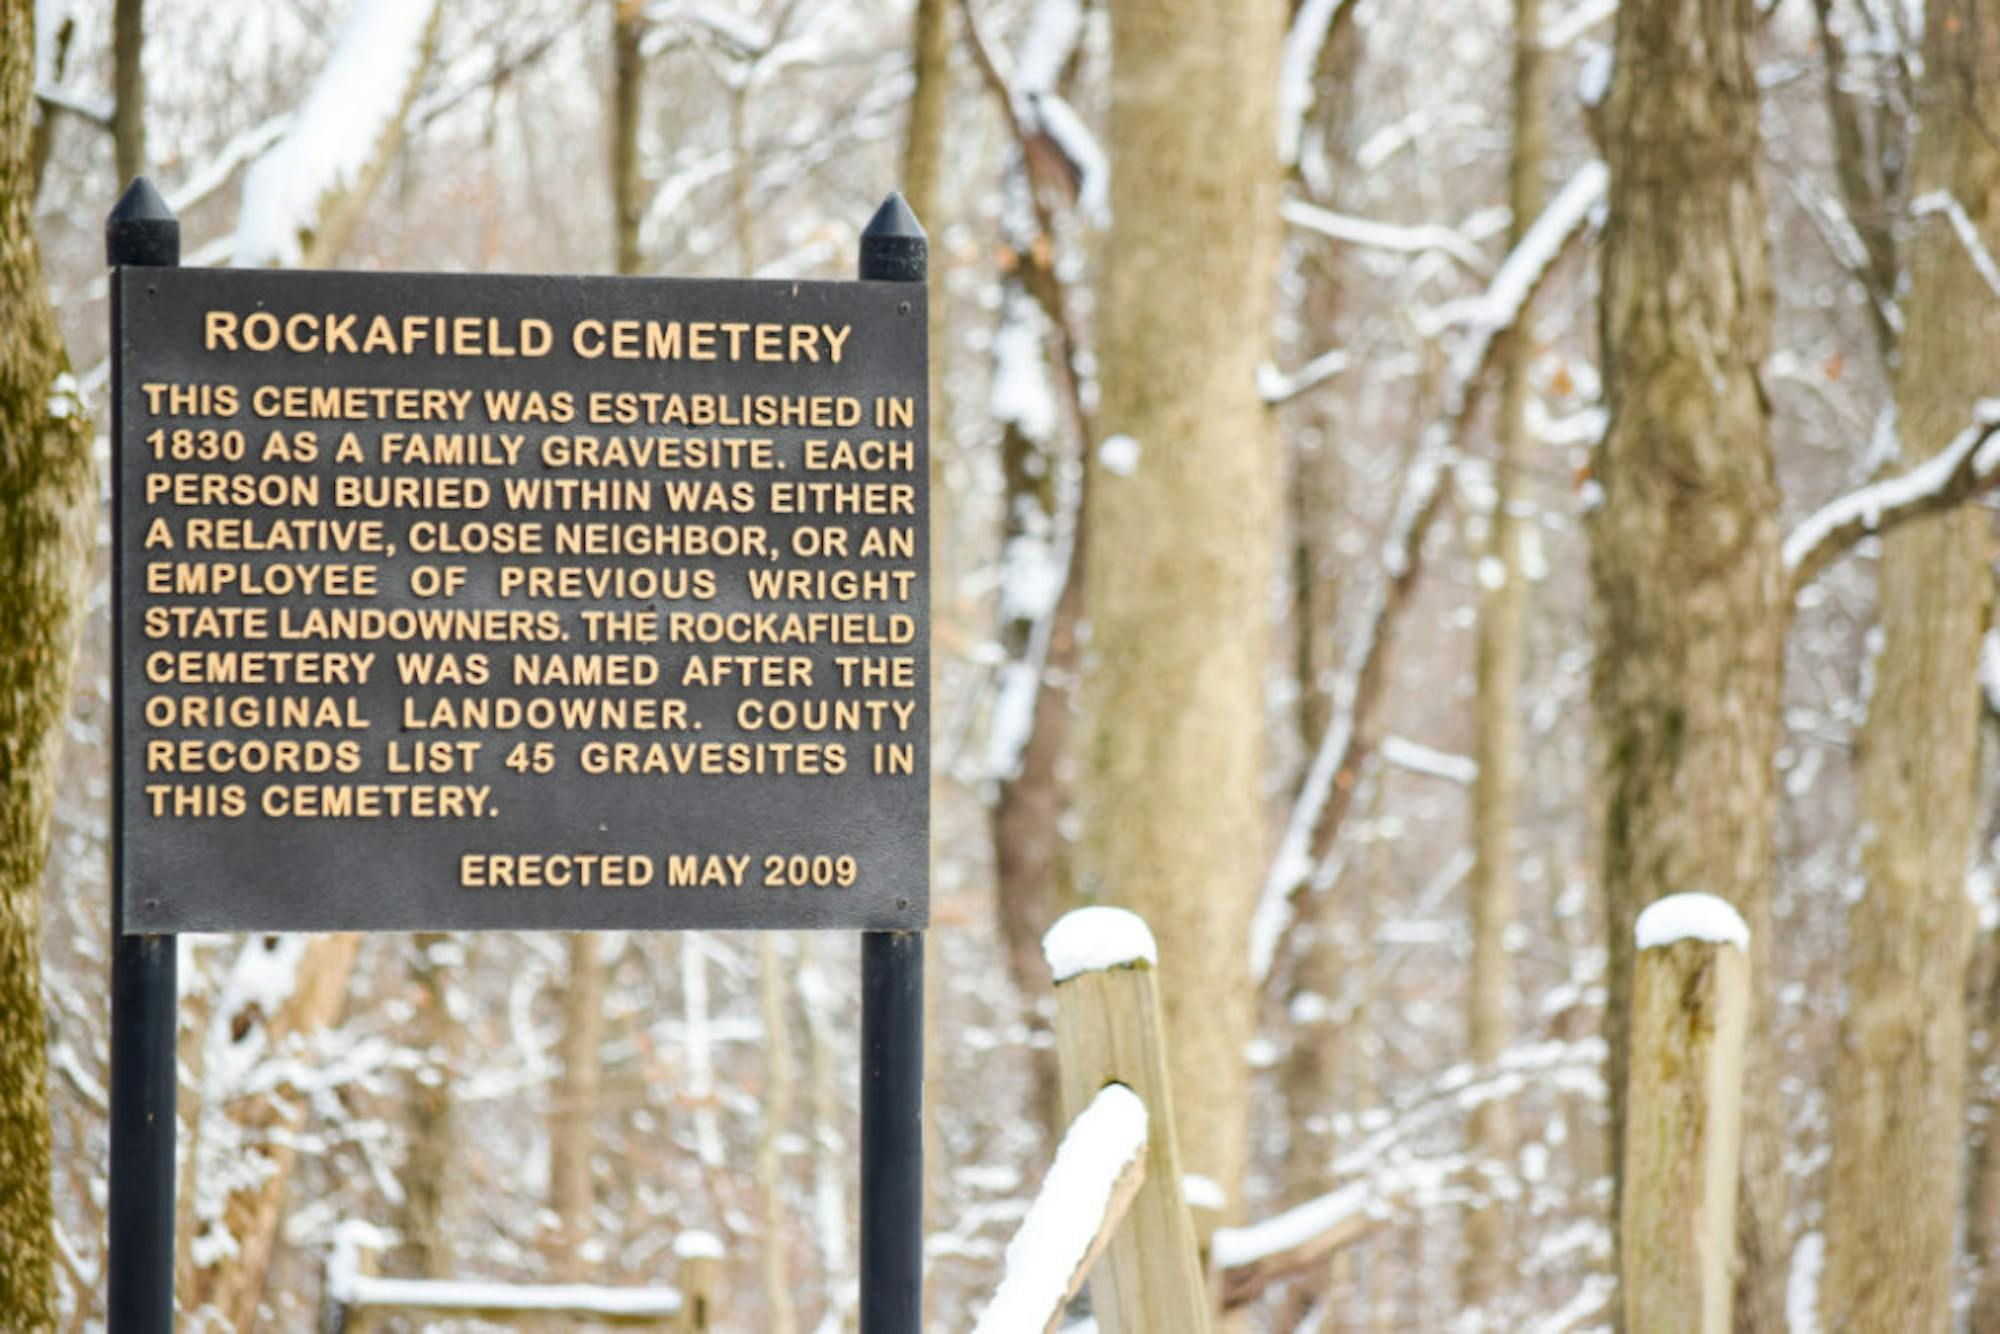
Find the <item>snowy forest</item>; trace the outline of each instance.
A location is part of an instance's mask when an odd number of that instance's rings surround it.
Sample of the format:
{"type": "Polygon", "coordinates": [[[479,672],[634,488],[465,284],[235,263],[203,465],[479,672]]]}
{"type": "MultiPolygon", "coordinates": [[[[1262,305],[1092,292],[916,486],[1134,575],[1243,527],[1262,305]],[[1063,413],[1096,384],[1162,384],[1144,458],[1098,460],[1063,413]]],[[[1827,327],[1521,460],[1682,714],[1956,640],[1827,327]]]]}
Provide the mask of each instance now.
{"type": "MultiPolygon", "coordinates": [[[[931,927],[926,936],[924,1329],[973,1331],[2000,1331],[2000,0],[0,0],[0,1329],[106,1329],[112,741],[107,211],[144,174],[179,218],[184,266],[851,279],[862,225],[900,190],[930,238],[931,927]],[[1137,1099],[1078,1074],[1082,1006],[1132,1003],[1165,1058],[1137,1099]]],[[[859,1321],[860,937],[848,931],[180,935],[174,1324],[182,1331],[655,1328],[838,1334],[859,1321]]]]}

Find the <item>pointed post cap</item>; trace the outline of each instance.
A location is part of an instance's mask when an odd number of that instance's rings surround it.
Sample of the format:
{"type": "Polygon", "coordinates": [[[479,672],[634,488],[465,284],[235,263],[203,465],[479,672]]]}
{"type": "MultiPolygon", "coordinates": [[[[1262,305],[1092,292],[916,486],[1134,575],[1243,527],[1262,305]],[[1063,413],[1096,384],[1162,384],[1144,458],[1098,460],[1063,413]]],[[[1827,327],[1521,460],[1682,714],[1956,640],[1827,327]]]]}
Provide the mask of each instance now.
{"type": "Polygon", "coordinates": [[[884,201],[860,235],[859,272],[862,279],[910,282],[926,281],[928,262],[928,242],[924,229],[900,192],[893,192],[884,201]]]}
{"type": "Polygon", "coordinates": [[[156,266],[177,266],[180,253],[180,230],[178,221],[166,201],[146,177],[138,176],[133,179],[108,216],[105,230],[107,261],[111,265],[156,266]]]}

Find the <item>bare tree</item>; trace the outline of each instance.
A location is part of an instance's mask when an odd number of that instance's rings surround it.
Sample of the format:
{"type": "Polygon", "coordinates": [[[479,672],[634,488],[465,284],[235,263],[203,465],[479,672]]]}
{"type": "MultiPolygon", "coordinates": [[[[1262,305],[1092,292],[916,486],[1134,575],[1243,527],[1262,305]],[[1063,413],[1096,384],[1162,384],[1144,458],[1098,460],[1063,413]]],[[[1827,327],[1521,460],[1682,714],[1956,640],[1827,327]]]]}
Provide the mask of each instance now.
{"type": "Polygon", "coordinates": [[[1243,950],[1262,863],[1262,695],[1278,502],[1275,445],[1254,377],[1267,345],[1277,221],[1274,79],[1283,12],[1273,0],[1124,0],[1112,12],[1111,224],[1102,301],[1100,431],[1090,469],[1084,763],[1084,891],[1135,908],[1152,927],[1175,982],[1166,999],[1176,1117],[1190,1170],[1214,1179],[1237,1201],[1248,1149],[1248,1094],[1241,1070],[1254,1007],[1243,950]]]}
{"type": "MultiPolygon", "coordinates": [[[[1992,602],[1992,531],[1986,514],[1964,506],[1906,523],[1884,537],[1879,574],[1880,649],[1858,760],[1866,890],[1849,911],[1845,964],[1848,999],[1835,1052],[1822,1308],[1830,1329],[1943,1329],[1953,1321],[1953,1257],[1967,1045],[1965,995],[1974,924],[1964,885],[1979,786],[1979,657],[1992,602]]],[[[1897,420],[1907,466],[1944,451],[1960,430],[1969,404],[1992,392],[2000,341],[2000,297],[1982,279],[1978,254],[2000,248],[2000,139],[2000,8],[1974,0],[1931,0],[1926,17],[1919,128],[1911,184],[1917,216],[1907,244],[1908,288],[1896,381],[1897,420]]]]}
{"type": "MultiPolygon", "coordinates": [[[[1535,342],[1532,321],[1524,311],[1501,351],[1501,391],[1494,422],[1497,442],[1488,546],[1480,568],[1481,595],[1477,645],[1472,831],[1474,858],[1470,884],[1472,953],[1467,999],[1468,1055],[1481,1066],[1497,1059],[1514,1035],[1509,1011],[1512,974],[1506,937],[1518,911],[1515,834],[1522,759],[1521,692],[1527,609],[1527,574],[1523,566],[1523,477],[1529,454],[1526,409],[1535,342]]],[[[1517,0],[1514,13],[1513,136],[1508,176],[1509,249],[1518,246],[1543,205],[1542,175],[1547,154],[1547,58],[1541,48],[1539,0],[1517,0]]],[[[1468,1213],[1462,1296],[1469,1305],[1482,1305],[1500,1289],[1506,1254],[1506,1224],[1497,1202],[1489,1202],[1468,1213]]],[[[1468,1126],[1474,1159],[1493,1164],[1511,1153],[1513,1134],[1507,1102],[1495,1099],[1475,1109],[1468,1126]]]]}

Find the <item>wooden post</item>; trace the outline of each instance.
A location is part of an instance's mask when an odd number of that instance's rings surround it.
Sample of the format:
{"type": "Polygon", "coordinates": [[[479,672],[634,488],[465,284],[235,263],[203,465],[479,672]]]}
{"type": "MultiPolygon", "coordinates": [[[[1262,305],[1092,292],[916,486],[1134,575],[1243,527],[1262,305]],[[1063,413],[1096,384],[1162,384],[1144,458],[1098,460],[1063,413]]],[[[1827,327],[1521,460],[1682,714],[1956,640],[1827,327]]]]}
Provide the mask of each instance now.
{"type": "Polygon", "coordinates": [[[1625,1328],[1630,1334],[1725,1334],[1731,1328],[1736,1194],[1739,1164],[1744,1048],[1749,1013],[1749,932],[1732,906],[1709,894],[1680,894],[1654,902],[1637,920],[1620,1240],[1625,1328]]]}
{"type": "Polygon", "coordinates": [[[1057,1045],[1064,1119],[1075,1120],[1108,1083],[1125,1083],[1144,1103],[1148,1113],[1147,1174],[1097,1268],[1092,1290],[1099,1328],[1106,1334],[1206,1334],[1212,1327],[1211,1301],[1202,1273],[1194,1227],[1183,1195],[1181,1159],[1173,1123],[1154,941],[1143,921],[1125,910],[1094,906],[1066,914],[1044,937],[1044,951],[1055,982],[1057,1045]]]}
{"type": "Polygon", "coordinates": [[[682,1334],[705,1334],[721,1328],[717,1296],[723,1252],[719,1243],[710,1233],[682,1233],[675,1243],[678,1263],[676,1283],[682,1298],[678,1324],[674,1327],[682,1334]]]}

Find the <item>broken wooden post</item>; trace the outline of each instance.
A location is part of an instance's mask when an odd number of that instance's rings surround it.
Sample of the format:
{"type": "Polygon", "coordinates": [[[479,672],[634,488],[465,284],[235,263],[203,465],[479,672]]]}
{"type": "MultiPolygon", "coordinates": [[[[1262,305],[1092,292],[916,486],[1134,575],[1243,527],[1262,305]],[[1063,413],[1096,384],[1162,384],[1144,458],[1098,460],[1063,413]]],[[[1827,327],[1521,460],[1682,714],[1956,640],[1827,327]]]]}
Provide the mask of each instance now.
{"type": "Polygon", "coordinates": [[[1709,894],[1681,894],[1659,899],[1637,918],[1622,1194],[1620,1246],[1625,1327],[1629,1334],[1724,1334],[1731,1328],[1736,1194],[1740,1144],[1743,1064],[1749,1005],[1748,928],[1733,906],[1709,894]]]}
{"type": "Polygon", "coordinates": [[[1096,1270],[1092,1291],[1098,1326],[1106,1334],[1206,1334],[1212,1327],[1211,1300],[1203,1277],[1194,1227],[1183,1195],[1181,1163],[1172,1115],[1154,938],[1140,917],[1119,908],[1089,907],[1064,915],[1044,937],[1043,948],[1055,983],[1057,1048],[1064,1119],[1078,1118],[1107,1084],[1123,1083],[1139,1097],[1148,1112],[1146,1176],[1096,1270]]]}

